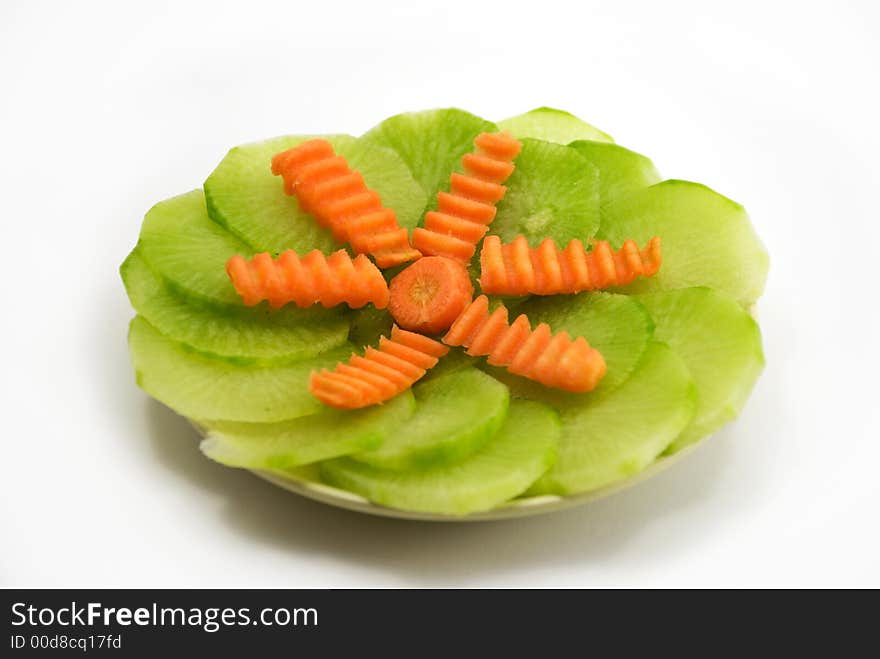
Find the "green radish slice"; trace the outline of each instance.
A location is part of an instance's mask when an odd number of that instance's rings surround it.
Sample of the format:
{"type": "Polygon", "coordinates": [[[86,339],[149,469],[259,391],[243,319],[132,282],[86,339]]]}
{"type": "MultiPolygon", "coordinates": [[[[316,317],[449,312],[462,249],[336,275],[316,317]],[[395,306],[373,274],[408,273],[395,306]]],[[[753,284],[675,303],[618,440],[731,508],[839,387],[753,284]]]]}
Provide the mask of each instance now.
{"type": "Polygon", "coordinates": [[[614,142],[611,136],[566,111],[547,107],[541,107],[504,120],[498,123],[499,128],[508,132],[519,139],[526,138],[534,138],[561,144],[567,144],[575,140],[591,140],[603,142],[614,142]]]}
{"type": "Polygon", "coordinates": [[[474,138],[481,133],[498,131],[495,124],[463,110],[450,108],[398,114],[385,120],[367,132],[363,138],[394,150],[406,164],[415,179],[427,195],[426,203],[433,207],[437,192],[448,190],[450,174],[458,168],[463,155],[472,151],[474,138]]]}
{"type": "Polygon", "coordinates": [[[232,364],[197,353],[163,336],[142,317],[138,316],[131,321],[129,333],[129,347],[138,385],[150,395],[182,415],[195,419],[209,419],[254,422],[275,422],[321,412],[326,408],[307,391],[310,371],[324,367],[331,367],[351,354],[351,347],[337,348],[310,359],[270,368],[256,368],[232,364]]]}
{"type": "MultiPolygon", "coordinates": [[[[314,136],[284,136],[261,142],[244,145],[231,149],[205,183],[204,188],[210,217],[257,250],[278,253],[290,248],[302,255],[314,249],[329,253],[340,248],[328,230],[321,227],[312,216],[301,211],[295,197],[285,194],[281,177],[272,175],[270,166],[273,155],[297,145],[314,136]]],[[[344,135],[326,136],[333,145],[336,152],[346,158],[351,169],[361,172],[367,185],[378,192],[384,205],[393,209],[401,226],[411,228],[419,222],[426,200],[424,193],[413,179],[406,166],[394,152],[371,142],[344,135]]]]}
{"type": "Polygon", "coordinates": [[[594,490],[633,476],[649,465],[666,449],[693,418],[696,407],[696,389],[685,364],[668,346],[655,341],[647,349],[637,370],[625,384],[595,403],[563,410],[561,416],[563,428],[558,461],[529,491],[530,495],[545,494],[569,495],[594,490]]]}
{"type": "Polygon", "coordinates": [[[508,408],[509,394],[506,386],[479,370],[471,368],[452,372],[415,386],[413,390],[417,403],[416,413],[403,428],[376,449],[353,455],[354,460],[382,469],[400,471],[426,468],[457,462],[475,452],[493,436],[504,420],[508,408]]]}
{"type": "Polygon", "coordinates": [[[383,470],[346,458],[321,463],[321,478],[334,486],[357,493],[378,504],[406,510],[459,516],[490,509],[522,493],[555,462],[560,430],[558,416],[549,407],[530,401],[511,401],[506,421],[492,439],[477,452],[459,463],[420,470],[399,471],[383,470]]]}
{"type": "Polygon", "coordinates": [[[635,190],[650,186],[661,181],[661,176],[650,159],[638,153],[612,143],[586,140],[577,140],[568,145],[577,151],[599,170],[600,203],[603,207],[617,198],[635,190]]]}
{"type": "Polygon", "coordinates": [[[437,378],[439,378],[451,373],[479,366],[481,358],[468,355],[463,348],[451,347],[449,352],[439,360],[438,364],[429,370],[419,383],[425,383],[437,378]]]}
{"type": "Polygon", "coordinates": [[[143,221],[138,246],[141,255],[154,271],[160,274],[175,291],[184,298],[225,306],[239,307],[243,305],[228,277],[225,267],[227,260],[234,255],[252,256],[253,250],[211,220],[207,214],[202,190],[196,190],[158,203],[149,210],[143,221]]]}
{"type": "Polygon", "coordinates": [[[651,314],[656,324],[655,338],[665,342],[683,359],[695,381],[699,397],[695,418],[667,450],[672,453],[698,441],[716,430],[739,414],[763,368],[764,360],[759,326],[751,316],[731,298],[707,288],[690,288],[643,295],[638,298],[651,314]]]}
{"type": "Polygon", "coordinates": [[[610,241],[615,249],[630,237],[643,246],[653,235],[662,237],[663,261],[659,272],[653,277],[638,280],[626,288],[627,292],[636,293],[684,288],[694,286],[709,286],[729,295],[746,307],[762,294],[769,266],[769,257],[742,206],[701,184],[678,180],[668,180],[618,198],[603,209],[599,237],[610,241]]]}
{"type": "Polygon", "coordinates": [[[387,309],[376,309],[372,304],[349,312],[351,323],[349,337],[350,342],[359,348],[363,348],[367,346],[377,346],[381,336],[390,336],[393,320],[387,309]]]}
{"type": "Polygon", "coordinates": [[[209,458],[227,466],[251,469],[282,470],[342,456],[376,447],[389,438],[415,411],[415,400],[411,391],[407,390],[382,405],[351,411],[328,409],[321,413],[277,423],[264,424],[229,422],[201,422],[209,436],[199,444],[202,451],[209,458]]]}
{"type": "Polygon", "coordinates": [[[582,336],[601,353],[606,363],[606,374],[596,389],[588,394],[576,394],[549,387],[510,373],[503,369],[486,365],[486,371],[509,386],[514,397],[538,400],[560,409],[572,406],[580,406],[615,389],[628,379],[639,363],[651,340],[654,326],[650,316],[643,306],[629,296],[604,293],[584,293],[576,295],[534,298],[512,309],[510,314],[511,320],[521,313],[526,313],[533,327],[546,322],[554,332],[567,331],[571,337],[582,336]]]}
{"type": "Polygon", "coordinates": [[[522,151],[516,159],[514,172],[505,183],[508,188],[504,198],[498,203],[496,216],[490,227],[490,232],[499,235],[504,242],[510,242],[520,234],[524,235],[534,248],[545,238],[551,237],[562,247],[575,238],[586,241],[593,237],[600,224],[599,205],[599,171],[576,151],[568,147],[538,140],[524,139],[522,151]]]}
{"type": "Polygon", "coordinates": [[[326,310],[320,307],[300,309],[291,305],[279,310],[271,310],[264,305],[254,308],[243,307],[224,311],[186,301],[169,288],[161,278],[154,274],[140,254],[140,249],[135,249],[121,266],[120,271],[133,308],[161,333],[198,351],[237,363],[271,365],[308,358],[345,343],[350,329],[341,309],[326,310]]]}

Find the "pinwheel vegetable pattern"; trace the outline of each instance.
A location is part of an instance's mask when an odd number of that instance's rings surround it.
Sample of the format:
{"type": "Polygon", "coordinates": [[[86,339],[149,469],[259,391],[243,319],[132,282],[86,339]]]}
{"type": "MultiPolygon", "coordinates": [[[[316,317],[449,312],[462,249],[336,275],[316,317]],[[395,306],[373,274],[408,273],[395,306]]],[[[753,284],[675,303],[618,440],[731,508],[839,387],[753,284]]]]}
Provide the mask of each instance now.
{"type": "Polygon", "coordinates": [[[533,328],[527,316],[521,314],[510,323],[508,309],[501,303],[491,304],[486,294],[507,296],[572,294],[623,285],[658,272],[661,264],[661,239],[655,236],[643,248],[627,239],[616,252],[607,241],[594,241],[589,250],[578,239],[561,248],[549,237],[533,249],[523,235],[506,244],[490,233],[497,203],[506,195],[505,181],[513,172],[522,143],[505,132],[480,133],[474,141],[474,151],[462,157],[463,173],[451,173],[449,190],[437,194],[437,210],[426,212],[422,227],[413,230],[412,242],[393,212],[326,139],[311,139],[273,156],[271,172],[283,178],[283,192],[297,197],[300,208],[333,233],[337,242],[350,244],[354,259],[344,249],[327,256],[316,250],[301,256],[289,249],[275,258],[263,252],[248,259],[233,255],[226,270],[243,302],[251,307],[266,299],[275,308],[291,303],[303,308],[316,304],[329,307],[344,303],[355,309],[371,303],[378,309],[387,309],[395,321],[390,337],[330,369],[311,373],[310,392],[328,406],[351,410],[381,403],[409,388],[455,346],[463,346],[471,356],[487,356],[489,363],[543,384],[576,393],[594,390],[606,372],[604,357],[583,338],[557,333],[544,322],[533,328]],[[482,293],[475,298],[469,271],[481,241],[478,282],[482,293]],[[379,269],[406,266],[387,284],[379,269]]]}

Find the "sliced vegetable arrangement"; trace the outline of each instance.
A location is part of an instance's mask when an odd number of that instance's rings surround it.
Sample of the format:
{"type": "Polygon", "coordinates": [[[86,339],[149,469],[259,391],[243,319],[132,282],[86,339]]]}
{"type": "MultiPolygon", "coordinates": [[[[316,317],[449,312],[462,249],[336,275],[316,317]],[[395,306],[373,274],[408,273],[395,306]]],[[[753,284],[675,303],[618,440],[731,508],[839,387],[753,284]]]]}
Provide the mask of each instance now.
{"type": "Polygon", "coordinates": [[[608,135],[566,112],[543,108],[495,124],[455,108],[397,115],[359,137],[281,137],[231,150],[200,190],[158,204],[146,215],[138,244],[120,270],[137,316],[132,322],[129,342],[139,386],[207,431],[203,453],[229,466],[301,475],[306,464],[312,477],[392,508],[453,516],[488,510],[521,496],[582,494],[626,480],[665,455],[696,443],[738,414],[763,366],[760,332],[749,311],[763,290],[768,257],[742,207],[696,182],[661,180],[649,158],[614,144],[608,135]]]}

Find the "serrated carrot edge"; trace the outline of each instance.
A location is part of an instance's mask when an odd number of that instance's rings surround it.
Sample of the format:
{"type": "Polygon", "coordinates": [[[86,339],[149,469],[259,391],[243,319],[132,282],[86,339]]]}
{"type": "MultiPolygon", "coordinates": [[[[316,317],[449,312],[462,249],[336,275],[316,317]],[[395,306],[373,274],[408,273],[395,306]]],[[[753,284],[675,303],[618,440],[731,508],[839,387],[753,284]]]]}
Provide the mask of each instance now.
{"type": "Polygon", "coordinates": [[[462,161],[465,174],[452,173],[450,180],[450,191],[438,193],[438,209],[425,214],[424,227],[413,230],[413,245],[423,254],[451,258],[466,264],[474,254],[476,246],[483,237],[495,215],[495,204],[505,196],[506,188],[502,184],[515,169],[513,161],[522,148],[522,144],[510,135],[503,133],[483,133],[474,140],[475,152],[464,155],[462,161]]]}
{"type": "Polygon", "coordinates": [[[441,343],[419,334],[403,330],[394,325],[389,338],[381,337],[379,348],[367,348],[364,355],[354,354],[347,363],[339,363],[332,372],[326,369],[311,373],[309,391],[326,405],[341,409],[357,409],[384,402],[407,389],[437,363],[439,358],[446,354],[449,349],[441,343]]]}
{"type": "Polygon", "coordinates": [[[633,240],[626,240],[618,251],[613,251],[608,241],[594,241],[592,249],[588,251],[580,240],[572,240],[564,250],[558,248],[552,238],[547,238],[536,248],[531,248],[523,235],[508,244],[502,244],[498,236],[487,236],[483,243],[480,256],[481,266],[480,286],[484,293],[507,295],[549,295],[574,293],[625,285],[640,277],[650,277],[658,272],[662,259],[660,237],[653,237],[642,250],[633,240]]]}
{"type": "Polygon", "coordinates": [[[482,294],[468,306],[455,322],[442,340],[448,345],[465,347],[472,356],[487,356],[490,364],[507,368],[510,372],[550,386],[573,392],[586,392],[595,388],[606,372],[606,364],[600,352],[594,348],[582,337],[572,339],[565,331],[553,335],[547,324],[541,324],[533,330],[526,316],[521,314],[512,325],[508,323],[508,310],[501,304],[490,314],[488,298],[482,294]]]}
{"type": "Polygon", "coordinates": [[[261,253],[248,260],[241,256],[233,256],[227,261],[226,269],[234,287],[246,306],[253,306],[266,299],[274,309],[292,302],[303,309],[317,303],[325,307],[332,307],[344,302],[354,309],[371,302],[378,308],[386,308],[389,298],[389,290],[384,278],[378,268],[364,255],[359,255],[353,259],[346,251],[340,250],[327,257],[315,249],[301,258],[291,250],[286,250],[275,260],[267,253],[261,253]]]}
{"type": "Polygon", "coordinates": [[[285,191],[297,197],[303,210],[312,214],[321,225],[331,229],[336,239],[350,244],[355,252],[371,254],[380,267],[389,267],[417,259],[421,254],[411,246],[407,231],[399,226],[395,212],[383,206],[380,195],[368,187],[359,173],[350,169],[345,158],[336,154],[332,145],[326,140],[314,137],[293,148],[275,155],[272,161],[272,172],[283,177],[285,191]]]}

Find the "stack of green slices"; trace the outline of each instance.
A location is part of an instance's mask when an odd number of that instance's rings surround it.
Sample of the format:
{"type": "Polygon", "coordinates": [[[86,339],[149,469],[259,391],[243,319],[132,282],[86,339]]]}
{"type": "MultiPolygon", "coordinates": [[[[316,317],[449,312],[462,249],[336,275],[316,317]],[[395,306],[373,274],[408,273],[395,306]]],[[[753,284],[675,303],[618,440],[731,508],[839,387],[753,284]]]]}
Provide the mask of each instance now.
{"type": "Polygon", "coordinates": [[[415,512],[460,515],[489,510],[520,496],[588,493],[632,477],[662,457],[696,443],[738,415],[763,365],[760,331],[749,311],[763,289],[769,260],[742,206],[698,183],[662,179],[648,158],[613,143],[609,136],[568,113],[543,108],[495,124],[458,109],[437,110],[392,116],[359,138],[339,134],[327,137],[408,228],[417,227],[478,133],[505,129],[525,144],[491,229],[506,241],[524,233],[534,247],[548,235],[564,246],[572,239],[608,239],[615,248],[630,237],[642,245],[658,234],[664,243],[661,272],[618,291],[503,300],[515,312],[587,340],[604,354],[608,373],[597,390],[588,394],[568,394],[513,376],[455,349],[415,387],[380,406],[350,412],[326,408],[308,392],[309,372],[344,360],[390,330],[390,315],[376,309],[244,307],[226,275],[225,264],[230,255],[340,249],[329,232],[300,210],[268,168],[272,155],[300,143],[306,136],[288,136],[232,149],[200,189],[162,202],[147,212],[136,247],[120,267],[136,316],[130,324],[129,342],[138,384],[149,394],[197,424],[207,434],[200,448],[208,457],[226,465],[310,479],[347,490],[384,506],[415,512]]]}

